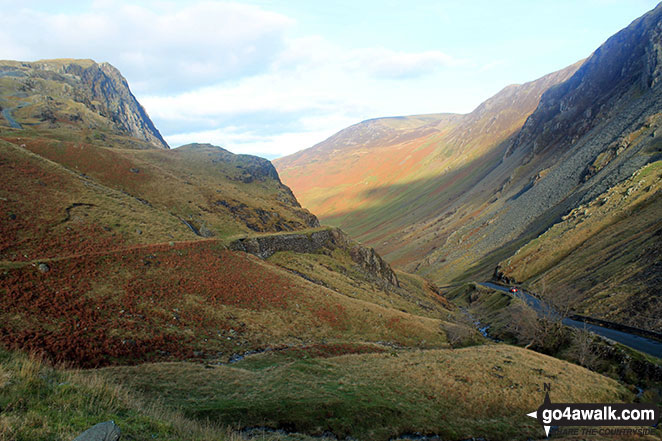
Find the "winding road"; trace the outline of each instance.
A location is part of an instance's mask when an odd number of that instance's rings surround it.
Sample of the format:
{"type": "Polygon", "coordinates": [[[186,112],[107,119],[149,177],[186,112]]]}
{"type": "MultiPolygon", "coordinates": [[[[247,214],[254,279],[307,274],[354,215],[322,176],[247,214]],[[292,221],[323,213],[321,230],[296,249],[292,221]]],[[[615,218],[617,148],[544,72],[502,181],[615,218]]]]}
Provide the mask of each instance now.
{"type": "Polygon", "coordinates": [[[2,110],[2,116],[8,121],[9,125],[13,128],[22,129],[22,126],[12,117],[11,112],[14,108],[6,108],[2,110]]]}
{"type": "Polygon", "coordinates": [[[3,117],[7,120],[10,126],[17,129],[22,129],[21,124],[16,121],[12,116],[11,112],[15,110],[20,109],[30,104],[29,102],[25,101],[20,101],[17,106],[13,107],[4,108],[1,113],[3,117]]]}
{"type": "MultiPolygon", "coordinates": [[[[657,357],[662,358],[662,342],[647,338],[637,335],[600,326],[567,318],[563,318],[562,323],[568,326],[580,329],[584,329],[603,337],[647,354],[657,357]]],[[[533,309],[539,314],[552,315],[558,315],[551,307],[539,299],[520,289],[517,294],[510,293],[509,288],[489,282],[481,283],[482,287],[483,286],[510,294],[523,300],[533,309]]]]}

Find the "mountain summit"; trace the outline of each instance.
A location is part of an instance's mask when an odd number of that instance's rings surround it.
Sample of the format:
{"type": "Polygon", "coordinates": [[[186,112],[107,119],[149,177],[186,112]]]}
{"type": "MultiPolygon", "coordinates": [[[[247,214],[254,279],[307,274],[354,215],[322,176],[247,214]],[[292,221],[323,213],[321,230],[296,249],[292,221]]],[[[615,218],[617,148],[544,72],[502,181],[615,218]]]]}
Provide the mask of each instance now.
{"type": "Polygon", "coordinates": [[[93,139],[105,139],[106,135],[117,139],[124,137],[123,147],[169,149],[166,142],[156,128],[144,109],[131,92],[126,80],[117,69],[108,63],[97,63],[91,60],[56,59],[33,62],[0,61],[0,81],[1,87],[0,103],[5,121],[12,126],[65,131],[70,130],[84,132],[93,139]],[[145,141],[138,144],[133,140],[145,141]]]}

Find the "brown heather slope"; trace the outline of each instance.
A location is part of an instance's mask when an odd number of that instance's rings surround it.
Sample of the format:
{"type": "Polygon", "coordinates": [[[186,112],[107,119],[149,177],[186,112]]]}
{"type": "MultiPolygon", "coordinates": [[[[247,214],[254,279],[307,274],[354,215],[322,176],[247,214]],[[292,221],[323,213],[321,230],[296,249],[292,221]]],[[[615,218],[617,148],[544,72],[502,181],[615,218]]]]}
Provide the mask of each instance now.
{"type": "MultiPolygon", "coordinates": [[[[170,151],[140,104],[134,98],[121,74],[107,63],[97,64],[90,60],[49,60],[32,63],[0,61],[0,105],[3,117],[0,121],[0,138],[17,148],[26,150],[61,165],[79,178],[70,181],[84,180],[87,186],[97,185],[115,193],[130,197],[146,206],[143,210],[152,213],[151,220],[145,218],[138,224],[118,222],[116,226],[99,223],[98,228],[125,229],[124,233],[134,236],[147,234],[141,238],[133,238],[139,243],[151,243],[149,225],[161,223],[161,219],[180,224],[169,234],[161,237],[161,242],[180,237],[182,228],[202,237],[223,237],[238,233],[286,231],[318,226],[317,219],[300,206],[290,190],[280,182],[277,172],[268,160],[247,155],[235,155],[219,147],[206,144],[193,144],[170,151]]],[[[62,190],[62,206],[48,207],[63,219],[74,210],[100,222],[98,213],[105,210],[106,204],[62,190]]],[[[9,202],[20,209],[25,199],[14,201],[9,202]]],[[[45,225],[32,224],[40,229],[45,225]]]]}
{"type": "MultiPolygon", "coordinates": [[[[325,176],[308,160],[298,164],[297,158],[306,158],[306,152],[275,162],[281,174],[306,207],[314,208],[325,198],[357,202],[348,210],[317,212],[324,221],[340,225],[356,238],[375,247],[386,259],[400,267],[429,277],[436,282],[490,277],[497,263],[505,259],[578,207],[586,205],[611,188],[626,180],[647,164],[659,160],[659,115],[662,111],[661,67],[662,63],[662,8],[661,4],[609,39],[580,66],[573,66],[540,86],[539,102],[528,118],[512,118],[513,106],[522,114],[520,96],[515,94],[481,120],[498,122],[503,114],[511,115],[509,136],[495,137],[492,144],[476,143],[476,122],[459,130],[458,117],[447,123],[447,134],[431,135],[425,140],[450,139],[444,150],[448,154],[417,162],[415,178],[402,178],[398,174],[415,155],[432,144],[373,147],[368,151],[384,151],[383,155],[365,163],[355,150],[339,150],[323,164],[329,170],[343,169],[354,170],[351,162],[355,157],[363,169],[362,176],[376,175],[382,168],[390,170],[383,181],[347,179],[336,173],[329,179],[336,188],[332,190],[304,185],[306,175],[325,176]]],[[[656,298],[655,277],[646,277],[636,292],[656,298]]],[[[631,307],[614,314],[598,307],[588,309],[602,315],[623,320],[631,307]]],[[[625,269],[618,282],[606,283],[608,292],[628,285],[625,269]]],[[[603,252],[615,244],[613,236],[607,236],[605,243],[593,251],[603,252]]],[[[633,257],[638,270],[647,267],[644,256],[633,257]]],[[[593,284],[607,282],[603,271],[592,279],[593,284]]],[[[653,230],[644,242],[654,244],[653,230]]],[[[642,319],[640,310],[631,320],[642,319]]],[[[509,270],[515,275],[518,270],[511,265],[509,270]]],[[[555,279],[574,280],[569,275],[555,279]]]]}
{"type": "MultiPolygon", "coordinates": [[[[377,272],[351,258],[357,244],[345,248],[324,242],[319,249],[295,253],[279,248],[270,262],[227,248],[233,237],[203,239],[164,206],[119,189],[121,184],[131,189],[149,188],[150,169],[127,173],[113,188],[107,175],[92,167],[87,175],[74,171],[91,163],[109,165],[129,151],[88,146],[77,149],[79,162],[59,164],[43,156],[58,158],[58,142],[33,147],[44,139],[32,139],[24,129],[20,140],[45,156],[1,139],[0,154],[2,217],[0,251],[0,344],[9,348],[43,352],[51,358],[87,367],[154,360],[201,358],[225,361],[233,354],[270,347],[341,342],[388,342],[404,346],[446,347],[446,330],[458,327],[445,321],[449,311],[437,292],[415,278],[405,275],[398,287],[385,285],[377,272]],[[309,263],[320,261],[334,283],[316,280],[309,263]],[[294,257],[306,267],[298,271],[290,270],[281,253],[294,257]]],[[[274,199],[284,194],[276,177],[271,183],[248,165],[265,165],[259,158],[229,158],[221,169],[244,177],[216,197],[254,197],[274,190],[274,199]]],[[[170,169],[185,174],[190,161],[200,165],[201,173],[211,157],[235,156],[215,148],[178,152],[188,158],[178,163],[177,151],[150,150],[155,155],[167,155],[170,169]]],[[[239,217],[228,217],[233,232],[252,231],[239,217]]],[[[301,223],[296,233],[303,239],[325,230],[305,230],[301,223]]],[[[219,190],[227,177],[219,172],[216,184],[219,190]]],[[[134,164],[121,164],[120,170],[134,164]]],[[[353,346],[339,352],[356,350],[353,346]]]]}
{"type": "MultiPolygon", "coordinates": [[[[12,94],[30,85],[29,106],[14,108],[0,126],[0,304],[0,342],[6,347],[46,353],[50,358],[87,367],[165,359],[210,358],[226,361],[232,354],[269,347],[334,342],[382,341],[400,345],[430,347],[446,347],[446,330],[459,327],[447,322],[449,307],[432,286],[405,274],[400,285],[390,267],[371,250],[352,242],[321,240],[317,248],[304,249],[288,246],[288,239],[305,242],[310,237],[344,236],[319,227],[316,217],[301,208],[268,160],[247,155],[236,155],[213,145],[194,144],[171,150],[152,145],[118,121],[123,119],[98,103],[116,100],[117,108],[137,112],[126,115],[127,122],[141,120],[141,109],[131,98],[93,82],[79,81],[66,72],[52,73],[50,69],[99,74],[102,69],[93,62],[39,62],[49,73],[27,70],[26,63],[4,63],[22,69],[0,78],[2,103],[12,102],[12,94]],[[266,243],[271,258],[269,262],[229,248],[237,241],[266,243]],[[54,101],[51,91],[57,95],[56,121],[36,122],[31,115],[40,104],[54,101]],[[92,94],[109,94],[91,102],[91,109],[75,100],[92,94]],[[81,118],[61,119],[70,106],[80,112],[81,118]],[[95,124],[92,137],[86,135],[90,124],[95,124]]],[[[356,349],[339,347],[339,353],[356,349]]]]}

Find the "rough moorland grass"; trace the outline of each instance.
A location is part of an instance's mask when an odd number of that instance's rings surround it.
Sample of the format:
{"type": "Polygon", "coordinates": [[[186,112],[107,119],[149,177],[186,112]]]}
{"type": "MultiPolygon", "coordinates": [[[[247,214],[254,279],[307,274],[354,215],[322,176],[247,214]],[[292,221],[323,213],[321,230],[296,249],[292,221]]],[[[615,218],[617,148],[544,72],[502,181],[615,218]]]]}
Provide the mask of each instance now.
{"type": "Polygon", "coordinates": [[[15,441],[69,441],[88,428],[100,422],[114,420],[122,431],[122,439],[139,441],[156,439],[163,440],[237,440],[227,428],[190,419],[173,410],[160,407],[157,400],[145,401],[123,387],[111,383],[92,372],[65,371],[52,368],[38,359],[21,353],[11,353],[0,349],[0,440],[15,441]]]}
{"type": "MultiPolygon", "coordinates": [[[[104,186],[138,196],[165,214],[173,214],[200,228],[208,229],[217,236],[221,236],[254,231],[278,231],[282,229],[303,228],[307,226],[301,219],[302,210],[296,206],[288,190],[273,177],[260,175],[260,171],[251,165],[252,159],[230,154],[217,148],[205,147],[165,150],[144,150],[126,149],[110,140],[103,147],[86,141],[63,141],[51,138],[50,132],[39,133],[43,138],[28,137],[20,139],[26,149],[60,164],[68,169],[83,173],[104,186]],[[283,228],[286,223],[291,228],[283,228]]],[[[13,142],[20,142],[8,137],[13,142]]]]}
{"type": "Polygon", "coordinates": [[[0,173],[3,177],[0,187],[3,220],[0,224],[0,261],[25,261],[114,249],[125,245],[186,240],[197,238],[178,218],[157,210],[126,194],[100,185],[47,159],[38,156],[15,144],[0,140],[0,173]]]}
{"type": "Polygon", "coordinates": [[[385,440],[402,434],[418,432],[440,434],[443,439],[462,439],[481,436],[493,440],[510,440],[542,437],[542,429],[525,414],[536,409],[543,399],[542,383],[552,383],[552,400],[576,402],[605,402],[631,399],[629,392],[615,381],[562,361],[519,348],[505,345],[489,345],[454,350],[402,351],[380,354],[361,354],[327,358],[295,359],[273,354],[256,355],[233,365],[208,368],[202,365],[186,363],[165,363],[103,369],[100,374],[137,388],[149,396],[162,398],[165,404],[182,410],[186,415],[200,419],[244,426],[262,425],[315,434],[331,431],[341,438],[350,435],[362,440],[385,440]],[[272,365],[257,361],[262,357],[271,357],[272,365]]]}

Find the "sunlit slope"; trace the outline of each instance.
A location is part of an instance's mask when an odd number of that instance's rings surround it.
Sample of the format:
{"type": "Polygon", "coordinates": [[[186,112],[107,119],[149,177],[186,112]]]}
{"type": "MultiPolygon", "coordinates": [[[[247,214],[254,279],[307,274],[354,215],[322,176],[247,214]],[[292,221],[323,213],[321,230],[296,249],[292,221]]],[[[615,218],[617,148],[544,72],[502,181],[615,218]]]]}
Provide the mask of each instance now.
{"type": "MultiPolygon", "coordinates": [[[[509,86],[467,115],[451,115],[447,114],[389,118],[366,121],[342,131],[315,147],[274,161],[284,182],[291,187],[303,206],[316,213],[324,222],[340,226],[355,237],[374,246],[393,263],[406,266],[415,262],[436,247],[448,232],[433,232],[431,237],[422,238],[421,233],[438,221],[439,214],[457,211],[457,206],[467,201],[462,196],[489,173],[500,161],[507,147],[505,143],[522,125],[529,114],[535,110],[541,95],[547,88],[566,79],[578,68],[578,64],[527,84],[509,86]]],[[[461,222],[474,212],[465,207],[461,222]]],[[[492,196],[482,192],[482,202],[492,196]]],[[[480,206],[480,202],[473,200],[472,204],[480,206]]]]}
{"type": "MultiPolygon", "coordinates": [[[[401,286],[387,288],[340,249],[319,250],[320,254],[294,253],[296,261],[308,268],[299,272],[229,249],[227,233],[255,233],[249,221],[277,231],[279,223],[263,223],[248,216],[250,208],[269,214],[269,201],[296,220],[300,209],[286,186],[282,186],[269,163],[258,158],[236,156],[212,146],[193,146],[170,151],[113,149],[43,138],[25,130],[0,141],[0,167],[4,179],[0,191],[4,209],[0,247],[0,340],[5,347],[45,353],[49,358],[88,367],[149,360],[216,359],[225,361],[234,354],[251,350],[326,341],[379,341],[408,346],[445,347],[448,314],[447,305],[427,284],[405,275],[401,286]],[[178,204],[205,201],[198,196],[211,193],[221,201],[246,200],[242,213],[227,211],[226,223],[211,233],[224,237],[205,239],[196,219],[178,212],[178,204]],[[334,287],[316,279],[334,279],[334,287]]],[[[218,213],[204,213],[212,219],[219,219],[218,213]]],[[[300,235],[306,238],[310,231],[301,229],[300,235]]]]}
{"type": "Polygon", "coordinates": [[[315,217],[301,208],[289,189],[281,183],[274,168],[267,160],[247,155],[235,155],[219,147],[208,145],[192,145],[170,150],[138,150],[99,146],[81,141],[62,141],[37,134],[28,137],[24,131],[13,136],[0,136],[14,144],[60,164],[72,171],[82,174],[100,184],[134,197],[165,216],[173,217],[202,237],[223,236],[244,232],[289,231],[318,225],[315,217]]]}
{"type": "MultiPolygon", "coordinates": [[[[89,177],[33,153],[20,145],[0,139],[0,170],[2,177],[0,184],[0,197],[2,201],[2,213],[0,249],[0,261],[19,262],[97,252],[104,252],[130,245],[186,240],[193,240],[197,236],[178,219],[123,191],[102,185],[89,177]]],[[[22,137],[20,141],[29,144],[36,141],[31,138],[22,137]]],[[[119,163],[117,167],[122,169],[124,164],[119,163]]]]}
{"type": "Polygon", "coordinates": [[[305,206],[317,211],[323,221],[340,225],[357,238],[373,246],[396,266],[428,276],[436,282],[490,277],[497,263],[505,259],[581,205],[585,205],[647,164],[658,159],[659,114],[662,110],[662,94],[659,53],[662,6],[658,6],[607,41],[584,62],[526,85],[507,88],[469,115],[449,117],[439,125],[439,132],[422,134],[420,140],[377,144],[358,152],[357,148],[336,148],[327,141],[311,149],[276,162],[284,177],[305,206]],[[308,156],[321,150],[335,152],[320,163],[313,163],[308,156]]]}

